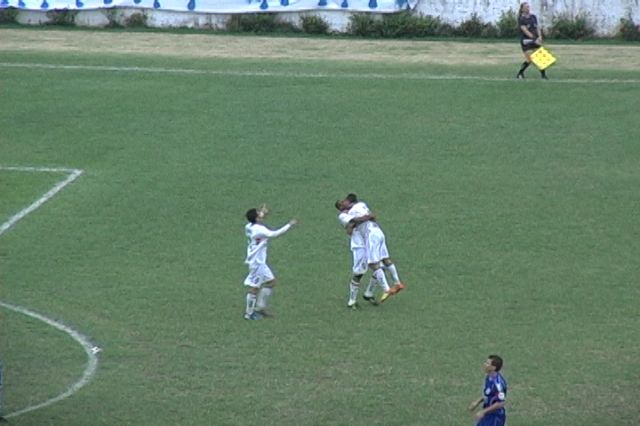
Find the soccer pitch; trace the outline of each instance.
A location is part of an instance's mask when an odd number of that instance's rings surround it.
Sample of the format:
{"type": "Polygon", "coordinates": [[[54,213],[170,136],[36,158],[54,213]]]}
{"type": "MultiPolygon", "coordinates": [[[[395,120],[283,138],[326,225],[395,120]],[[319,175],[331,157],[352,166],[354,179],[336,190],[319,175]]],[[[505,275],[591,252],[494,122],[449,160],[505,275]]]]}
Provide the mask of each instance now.
{"type": "Polygon", "coordinates": [[[467,405],[482,394],[482,362],[492,352],[503,356],[508,387],[508,425],[636,425],[640,391],[640,316],[639,311],[640,205],[639,46],[550,45],[559,59],[544,82],[529,68],[526,81],[514,80],[521,57],[517,44],[266,38],[183,34],[2,29],[0,35],[0,227],[0,359],[5,368],[4,413],[16,425],[472,425],[467,405]],[[362,304],[357,312],[346,308],[351,261],[347,237],[339,225],[333,203],[350,192],[356,192],[377,214],[406,290],[379,307],[362,304]],[[301,223],[285,236],[270,243],[269,261],[279,281],[272,302],[276,318],[244,322],[244,212],[264,202],[272,209],[267,224],[276,228],[295,216],[301,223]],[[597,52],[610,48],[607,59],[597,52]]]}

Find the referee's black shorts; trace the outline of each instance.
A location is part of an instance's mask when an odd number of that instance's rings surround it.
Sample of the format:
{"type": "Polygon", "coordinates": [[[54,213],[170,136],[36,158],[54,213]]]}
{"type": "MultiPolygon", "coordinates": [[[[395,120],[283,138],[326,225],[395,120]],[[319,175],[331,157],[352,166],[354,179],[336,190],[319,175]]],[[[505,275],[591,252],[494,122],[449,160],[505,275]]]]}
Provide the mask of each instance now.
{"type": "Polygon", "coordinates": [[[521,47],[523,52],[525,52],[537,49],[537,48],[541,47],[540,45],[535,42],[535,40],[531,39],[522,39],[520,42],[521,47]]]}

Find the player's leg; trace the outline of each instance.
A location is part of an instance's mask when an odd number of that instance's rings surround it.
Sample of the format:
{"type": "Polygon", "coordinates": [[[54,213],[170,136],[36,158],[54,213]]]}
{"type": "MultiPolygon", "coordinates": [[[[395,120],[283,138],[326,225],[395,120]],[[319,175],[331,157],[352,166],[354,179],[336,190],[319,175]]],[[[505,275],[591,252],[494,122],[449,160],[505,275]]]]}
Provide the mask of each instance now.
{"type": "Polygon", "coordinates": [[[388,256],[387,252],[387,257],[383,258],[383,263],[384,267],[391,275],[394,283],[391,289],[392,293],[396,293],[404,289],[405,287],[404,283],[400,279],[396,266],[388,256]]]}
{"type": "Polygon", "coordinates": [[[359,291],[360,284],[363,274],[357,274],[359,275],[354,274],[351,279],[349,287],[349,297],[347,307],[351,308],[355,308],[357,304],[357,298],[359,291]]]}
{"type": "Polygon", "coordinates": [[[387,281],[384,271],[380,266],[382,259],[382,247],[384,243],[384,234],[380,231],[370,232],[367,241],[367,261],[374,277],[383,290],[383,295],[381,296],[380,303],[384,302],[392,293],[387,281]]]}
{"type": "Polygon", "coordinates": [[[257,297],[256,310],[260,315],[271,318],[272,314],[269,308],[269,301],[276,285],[276,280],[274,275],[270,268],[266,265],[262,265],[259,269],[259,276],[262,283],[260,290],[257,297]]]}
{"type": "Polygon", "coordinates": [[[244,318],[248,320],[253,320],[258,319],[257,315],[255,314],[255,310],[257,298],[257,295],[260,289],[260,283],[261,283],[257,274],[257,270],[250,270],[250,271],[244,282],[245,287],[247,288],[245,309],[244,318]]]}
{"type": "Polygon", "coordinates": [[[352,248],[352,255],[353,260],[352,269],[352,278],[349,287],[349,298],[347,306],[351,308],[355,307],[357,303],[357,298],[359,291],[361,280],[364,274],[367,270],[366,251],[364,248],[352,248]]]}
{"type": "Polygon", "coordinates": [[[363,298],[370,303],[374,305],[378,305],[378,303],[376,299],[375,298],[375,288],[378,284],[376,280],[373,275],[371,275],[367,286],[363,295],[363,298]]]}
{"type": "Polygon", "coordinates": [[[532,50],[531,44],[528,44],[524,42],[521,42],[521,46],[525,60],[521,65],[516,77],[518,79],[524,79],[525,77],[524,73],[526,69],[530,66],[531,63],[530,54],[532,50]]]}

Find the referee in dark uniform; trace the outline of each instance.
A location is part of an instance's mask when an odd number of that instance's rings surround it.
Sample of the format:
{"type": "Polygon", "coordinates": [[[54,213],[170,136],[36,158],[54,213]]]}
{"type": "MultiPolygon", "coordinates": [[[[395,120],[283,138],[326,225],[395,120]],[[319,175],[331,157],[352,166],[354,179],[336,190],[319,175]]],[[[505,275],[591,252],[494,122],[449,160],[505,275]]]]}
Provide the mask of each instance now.
{"type": "MultiPolygon", "coordinates": [[[[527,2],[523,2],[520,6],[518,17],[518,24],[521,34],[520,44],[525,57],[525,61],[522,64],[516,78],[521,79],[525,78],[524,72],[531,63],[530,55],[538,48],[542,46],[542,31],[539,27],[536,15],[530,13],[530,7],[527,2]]],[[[541,78],[547,79],[546,70],[541,70],[541,78]]]]}

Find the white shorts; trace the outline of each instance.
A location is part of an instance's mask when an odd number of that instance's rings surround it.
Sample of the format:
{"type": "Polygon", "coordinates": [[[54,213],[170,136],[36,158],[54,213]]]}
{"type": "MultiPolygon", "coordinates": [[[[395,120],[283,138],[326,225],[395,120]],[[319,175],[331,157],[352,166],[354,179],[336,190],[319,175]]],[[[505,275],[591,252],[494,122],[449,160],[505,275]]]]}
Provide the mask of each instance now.
{"type": "Polygon", "coordinates": [[[273,280],[275,277],[268,265],[264,264],[258,266],[254,268],[250,268],[249,273],[244,282],[244,285],[255,288],[259,288],[265,283],[273,280]]]}
{"type": "Polygon", "coordinates": [[[355,275],[363,275],[368,269],[366,250],[363,246],[363,248],[351,248],[353,258],[352,273],[355,275]]]}
{"type": "Polygon", "coordinates": [[[389,258],[388,250],[386,245],[385,236],[382,230],[378,228],[371,230],[368,236],[367,241],[367,264],[374,264],[378,263],[382,261],[382,259],[389,258]]]}

